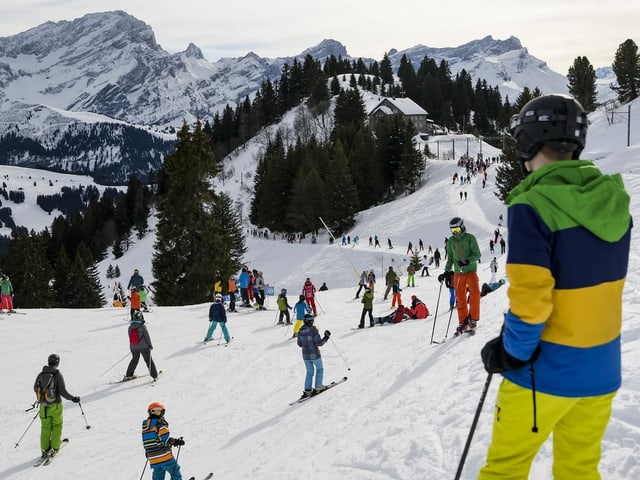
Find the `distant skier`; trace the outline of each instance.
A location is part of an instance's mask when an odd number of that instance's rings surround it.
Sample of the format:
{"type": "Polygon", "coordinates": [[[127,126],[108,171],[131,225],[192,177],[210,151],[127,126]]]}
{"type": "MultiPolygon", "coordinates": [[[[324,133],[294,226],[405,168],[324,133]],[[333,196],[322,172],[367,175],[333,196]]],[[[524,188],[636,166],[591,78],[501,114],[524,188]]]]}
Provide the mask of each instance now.
{"type": "Polygon", "coordinates": [[[204,341],[206,342],[212,340],[215,329],[219,325],[222,331],[226,343],[230,343],[230,336],[226,325],[227,321],[226,312],[222,303],[222,294],[216,294],[214,301],[210,307],[209,312],[209,320],[210,324],[204,341]]]}
{"type": "Polygon", "coordinates": [[[366,270],[363,270],[360,276],[359,280],[358,289],[356,293],[355,298],[358,299],[360,294],[361,290],[366,287],[368,279],[368,274],[366,270]]]}
{"type": "Polygon", "coordinates": [[[133,274],[130,278],[127,288],[128,289],[130,290],[132,286],[139,290],[141,286],[145,283],[143,277],[139,274],[139,269],[135,268],[133,274]]]}
{"type": "Polygon", "coordinates": [[[9,278],[6,274],[2,274],[0,282],[0,296],[1,300],[0,311],[5,309],[11,313],[15,312],[13,304],[13,289],[12,284],[9,278]]]}
{"type": "Polygon", "coordinates": [[[368,315],[370,322],[370,327],[374,327],[374,321],[372,312],[373,310],[373,293],[371,289],[367,288],[363,297],[361,301],[363,305],[360,321],[358,328],[362,329],[364,326],[365,316],[368,315]]]}
{"type": "Polygon", "coordinates": [[[299,302],[295,303],[293,309],[295,313],[296,321],[294,325],[293,332],[293,338],[296,338],[300,329],[302,326],[305,315],[313,313],[311,309],[306,302],[304,294],[299,296],[299,302]]]}
{"type": "Polygon", "coordinates": [[[302,289],[302,293],[305,297],[305,300],[313,312],[313,315],[316,316],[317,314],[315,301],[315,297],[316,289],[312,282],[311,282],[310,278],[306,278],[305,282],[302,289]]]}
{"type": "Polygon", "coordinates": [[[131,321],[128,330],[130,349],[132,356],[125,375],[122,381],[126,381],[135,378],[134,374],[141,355],[147,366],[149,373],[154,381],[158,378],[158,372],[151,356],[151,351],[153,348],[149,333],[145,325],[145,321],[142,317],[142,313],[138,310],[131,321]]]}
{"type": "Polygon", "coordinates": [[[283,288],[280,293],[277,300],[277,304],[279,312],[279,317],[278,324],[282,325],[285,324],[284,319],[286,319],[286,324],[291,326],[291,320],[289,312],[293,308],[288,304],[287,295],[287,290],[283,288]]]}

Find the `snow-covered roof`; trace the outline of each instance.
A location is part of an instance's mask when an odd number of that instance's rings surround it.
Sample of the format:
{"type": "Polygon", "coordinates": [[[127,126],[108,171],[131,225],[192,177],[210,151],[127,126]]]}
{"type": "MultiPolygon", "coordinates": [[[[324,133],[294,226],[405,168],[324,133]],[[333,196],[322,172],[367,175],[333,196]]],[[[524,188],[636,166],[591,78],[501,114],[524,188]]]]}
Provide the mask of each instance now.
{"type": "Polygon", "coordinates": [[[371,113],[375,113],[376,111],[381,110],[387,114],[391,114],[394,112],[389,111],[388,107],[384,106],[385,102],[391,103],[394,107],[405,115],[423,115],[427,116],[428,112],[419,105],[409,98],[385,98],[380,101],[380,103],[373,108],[371,113]]]}

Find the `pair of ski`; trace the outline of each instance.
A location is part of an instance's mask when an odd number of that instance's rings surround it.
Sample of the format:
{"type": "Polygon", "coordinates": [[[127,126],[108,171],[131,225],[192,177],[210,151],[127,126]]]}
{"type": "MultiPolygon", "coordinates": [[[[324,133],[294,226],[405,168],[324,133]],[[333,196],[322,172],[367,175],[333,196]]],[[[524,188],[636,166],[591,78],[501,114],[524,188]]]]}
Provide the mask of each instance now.
{"type": "MultiPolygon", "coordinates": [[[[457,335],[453,334],[455,335],[451,338],[453,339],[461,337],[467,334],[471,336],[475,335],[475,330],[467,330],[457,335]]],[[[447,339],[447,336],[440,341],[433,341],[432,344],[437,346],[446,343],[447,339]]]]}
{"type": "MultiPolygon", "coordinates": [[[[205,480],[209,480],[213,477],[213,473],[212,472],[208,474],[202,479],[205,480]]],[[[188,480],[196,480],[196,477],[194,476],[191,477],[190,476],[188,480]]]]}
{"type": "MultiPolygon", "coordinates": [[[[230,337],[230,338],[229,342],[222,343],[218,343],[215,345],[219,346],[223,346],[225,347],[229,345],[233,339],[235,337],[230,337]]],[[[197,344],[206,345],[210,343],[214,342],[214,339],[209,339],[211,340],[206,340],[198,342],[197,343],[197,344]]]]}
{"type": "Polygon", "coordinates": [[[337,381],[333,382],[332,382],[328,385],[327,385],[325,389],[317,393],[313,394],[309,396],[304,396],[293,402],[289,403],[290,406],[302,403],[321,394],[334,387],[338,385],[347,381],[348,377],[347,378],[346,376],[341,379],[337,381]]]}
{"type": "Polygon", "coordinates": [[[50,450],[46,455],[41,457],[34,463],[33,467],[44,466],[49,465],[53,460],[59,453],[62,448],[68,444],[69,440],[66,438],[61,440],[60,448],[57,452],[50,450]]]}
{"type": "MultiPolygon", "coordinates": [[[[135,375],[131,378],[127,379],[122,378],[124,379],[109,382],[109,384],[117,384],[124,383],[139,379],[141,378],[150,377],[149,373],[141,375],[135,375]]],[[[158,372],[158,378],[163,375],[163,371],[161,370],[159,371],[158,372]]],[[[157,383],[155,381],[151,383],[153,384],[157,383]]]]}

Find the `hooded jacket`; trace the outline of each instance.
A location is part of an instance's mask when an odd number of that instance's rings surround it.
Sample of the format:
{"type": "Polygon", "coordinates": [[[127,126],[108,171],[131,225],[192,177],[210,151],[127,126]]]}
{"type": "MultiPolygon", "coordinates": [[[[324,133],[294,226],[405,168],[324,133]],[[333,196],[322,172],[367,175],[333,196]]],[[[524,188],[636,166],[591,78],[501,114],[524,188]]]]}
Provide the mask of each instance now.
{"type": "MultiPolygon", "coordinates": [[[[536,388],[544,393],[568,397],[597,396],[617,391],[621,382],[620,334],[622,315],[622,293],[627,272],[632,222],[629,210],[630,200],[619,175],[603,175],[591,162],[582,160],[563,160],[545,165],[531,173],[507,196],[509,248],[506,268],[510,286],[508,290],[510,309],[505,318],[503,341],[505,350],[517,359],[528,360],[539,345],[540,351],[534,364],[536,388]]],[[[529,367],[505,372],[504,377],[521,386],[532,388],[529,367]]]]}
{"type": "Polygon", "coordinates": [[[138,331],[138,342],[135,346],[130,344],[130,352],[141,352],[147,350],[152,350],[153,348],[150,336],[144,324],[144,320],[135,319],[130,322],[128,330],[137,329],[138,331]]]}

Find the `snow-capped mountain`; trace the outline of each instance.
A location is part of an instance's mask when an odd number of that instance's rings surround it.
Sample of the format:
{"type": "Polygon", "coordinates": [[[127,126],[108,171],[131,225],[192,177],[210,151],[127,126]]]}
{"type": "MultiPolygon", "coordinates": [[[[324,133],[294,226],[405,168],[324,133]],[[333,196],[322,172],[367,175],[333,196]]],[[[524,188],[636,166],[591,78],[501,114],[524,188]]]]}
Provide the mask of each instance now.
{"type": "MultiPolygon", "coordinates": [[[[262,58],[251,52],[242,57],[208,61],[193,42],[182,52],[171,54],[162,49],[149,25],[123,11],[90,13],[72,21],[49,22],[13,36],[0,38],[0,163],[46,168],[95,175],[103,182],[123,183],[132,172],[144,177],[150,169],[157,169],[163,157],[172,147],[174,130],[185,121],[190,124],[197,118],[207,120],[227,105],[234,106],[257,91],[265,79],[279,79],[284,64],[309,55],[321,61],[332,55],[353,60],[345,46],[336,40],[328,39],[296,55],[272,59],[262,58]]],[[[401,51],[390,50],[389,56],[396,70],[404,53],[417,69],[424,56],[447,61],[453,75],[464,68],[474,80],[484,78],[513,101],[523,86],[538,87],[546,93],[566,91],[566,77],[549,69],[545,62],[530,55],[516,37],[498,41],[489,36],[455,48],[431,48],[420,45],[401,51]]],[[[374,59],[362,59],[368,64],[374,59]]]]}

